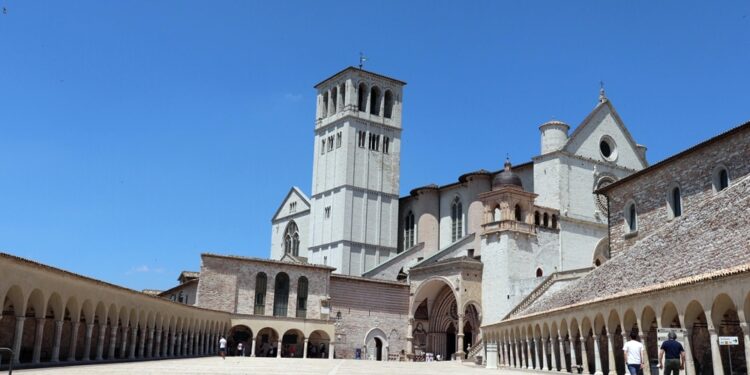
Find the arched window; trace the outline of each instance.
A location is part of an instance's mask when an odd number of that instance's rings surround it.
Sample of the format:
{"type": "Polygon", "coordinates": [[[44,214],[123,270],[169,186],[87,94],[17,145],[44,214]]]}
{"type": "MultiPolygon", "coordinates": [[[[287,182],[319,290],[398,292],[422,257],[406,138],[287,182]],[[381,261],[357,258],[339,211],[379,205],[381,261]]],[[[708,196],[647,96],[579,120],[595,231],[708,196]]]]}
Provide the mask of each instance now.
{"type": "Polygon", "coordinates": [[[334,87],[331,91],[331,113],[334,114],[337,112],[337,99],[338,91],[336,87],[334,87]]]}
{"type": "Polygon", "coordinates": [[[364,83],[360,83],[359,87],[358,88],[358,110],[364,112],[366,111],[367,97],[367,87],[364,83]]]}
{"type": "Polygon", "coordinates": [[[671,191],[669,197],[668,196],[671,212],[672,219],[681,216],[682,212],[681,201],[681,193],[679,187],[674,187],[671,191]]]}
{"type": "Polygon", "coordinates": [[[493,211],[493,221],[497,222],[500,221],[501,221],[502,217],[501,208],[500,210],[500,205],[496,205],[493,211]]]}
{"type": "Polygon", "coordinates": [[[306,318],[307,305],[308,287],[308,282],[307,277],[303,276],[298,279],[297,302],[296,318],[306,318]]]}
{"type": "Polygon", "coordinates": [[[380,89],[377,87],[373,87],[371,88],[370,97],[370,113],[374,115],[380,115],[380,106],[381,98],[380,89]]]}
{"type": "Polygon", "coordinates": [[[393,117],[392,116],[392,112],[394,103],[393,99],[393,95],[390,90],[386,90],[384,96],[384,117],[389,118],[393,117]]]}
{"type": "Polygon", "coordinates": [[[265,300],[267,285],[267,277],[265,273],[261,272],[256,275],[255,292],[254,315],[265,315],[265,300]]]}
{"type": "Polygon", "coordinates": [[[537,268],[536,272],[536,276],[537,278],[542,277],[543,277],[543,270],[541,268],[537,268]]]}
{"type": "Polygon", "coordinates": [[[538,211],[535,211],[534,216],[534,224],[538,226],[541,224],[541,220],[540,215],[538,211]]]}
{"type": "Polygon", "coordinates": [[[329,99],[328,92],[327,92],[323,94],[323,98],[322,113],[321,117],[324,118],[328,116],[328,109],[329,99]]]}
{"type": "Polygon", "coordinates": [[[557,227],[557,216],[553,214],[552,216],[551,214],[551,227],[552,229],[556,229],[557,227]]]}
{"type": "Polygon", "coordinates": [[[727,169],[723,167],[718,167],[714,172],[713,177],[713,181],[714,191],[717,192],[721,191],[725,189],[729,186],[729,178],[727,169]]]}
{"type": "Polygon", "coordinates": [[[515,205],[514,214],[516,222],[517,221],[523,221],[522,215],[522,211],[520,205],[516,204],[518,205],[515,205]]]}
{"type": "Polygon", "coordinates": [[[299,238],[298,227],[294,221],[290,221],[286,228],[284,235],[284,249],[285,253],[295,256],[299,256],[299,238]]]}
{"type": "Polygon", "coordinates": [[[635,203],[630,203],[627,207],[625,214],[625,218],[627,226],[629,232],[635,232],[637,229],[637,215],[635,203]]]}
{"type": "Polygon", "coordinates": [[[452,233],[451,239],[453,243],[454,242],[463,237],[463,215],[462,204],[459,198],[457,196],[452,203],[451,213],[452,233]]]}
{"type": "Polygon", "coordinates": [[[346,82],[345,82],[343,83],[342,83],[339,90],[340,90],[341,96],[341,103],[343,108],[346,104],[346,82]]]}
{"type": "Polygon", "coordinates": [[[287,316],[288,299],[289,291],[289,278],[287,274],[283,272],[276,275],[275,281],[274,292],[274,301],[273,316],[287,316]]]}
{"type": "Polygon", "coordinates": [[[544,213],[543,216],[543,225],[544,227],[548,227],[549,225],[549,217],[547,213],[544,213]]]}
{"type": "Polygon", "coordinates": [[[407,249],[413,247],[415,243],[415,219],[413,214],[410,210],[405,218],[404,223],[404,249],[407,249]]]}

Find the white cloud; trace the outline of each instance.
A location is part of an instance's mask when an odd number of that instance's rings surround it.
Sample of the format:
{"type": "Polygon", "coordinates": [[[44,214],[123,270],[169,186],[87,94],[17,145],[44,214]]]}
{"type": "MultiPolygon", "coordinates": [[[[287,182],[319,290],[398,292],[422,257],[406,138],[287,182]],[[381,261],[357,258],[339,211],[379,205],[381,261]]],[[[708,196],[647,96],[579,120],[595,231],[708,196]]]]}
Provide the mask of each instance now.
{"type": "Polygon", "coordinates": [[[284,99],[291,102],[297,102],[301,100],[302,99],[302,95],[300,94],[286,93],[285,95],[284,93],[284,99]]]}
{"type": "Polygon", "coordinates": [[[130,269],[126,274],[131,275],[129,274],[140,273],[163,273],[164,269],[160,267],[150,267],[147,265],[141,265],[130,269]]]}

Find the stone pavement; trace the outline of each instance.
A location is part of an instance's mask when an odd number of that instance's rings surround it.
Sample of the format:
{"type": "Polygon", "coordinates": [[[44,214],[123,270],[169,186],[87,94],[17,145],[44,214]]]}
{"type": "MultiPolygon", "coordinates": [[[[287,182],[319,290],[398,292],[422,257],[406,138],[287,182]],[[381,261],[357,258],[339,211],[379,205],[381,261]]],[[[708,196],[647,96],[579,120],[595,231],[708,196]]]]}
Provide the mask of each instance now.
{"type": "Polygon", "coordinates": [[[144,375],[149,374],[215,374],[219,375],[234,374],[261,374],[282,375],[286,374],[303,375],[384,375],[392,374],[431,375],[492,374],[511,375],[530,374],[530,371],[492,370],[466,363],[452,362],[413,363],[407,362],[388,362],[341,360],[292,359],[227,357],[226,361],[218,357],[207,357],[206,358],[178,359],[122,363],[85,365],[23,370],[15,370],[13,374],[34,375],[94,375],[105,374],[109,375],[132,374],[144,375]]]}

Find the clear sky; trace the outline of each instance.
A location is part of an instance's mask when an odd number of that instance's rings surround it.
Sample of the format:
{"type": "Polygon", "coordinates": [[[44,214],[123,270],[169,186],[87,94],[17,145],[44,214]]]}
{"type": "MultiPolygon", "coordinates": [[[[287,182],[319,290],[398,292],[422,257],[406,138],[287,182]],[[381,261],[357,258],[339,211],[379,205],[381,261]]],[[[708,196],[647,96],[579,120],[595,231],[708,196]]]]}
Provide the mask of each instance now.
{"type": "Polygon", "coordinates": [[[600,81],[637,142],[648,145],[648,159],[652,163],[750,119],[750,3],[746,1],[345,1],[72,1],[0,0],[0,113],[0,250],[135,289],[172,287],[180,270],[199,270],[201,252],[269,257],[271,217],[292,184],[310,192],[316,83],[347,66],[357,64],[360,50],[370,57],[365,68],[409,82],[405,90],[401,168],[401,193],[428,183],[450,184],[462,173],[479,169],[500,169],[506,153],[518,164],[539,153],[539,124],[554,118],[577,126],[596,104],[600,81]]]}

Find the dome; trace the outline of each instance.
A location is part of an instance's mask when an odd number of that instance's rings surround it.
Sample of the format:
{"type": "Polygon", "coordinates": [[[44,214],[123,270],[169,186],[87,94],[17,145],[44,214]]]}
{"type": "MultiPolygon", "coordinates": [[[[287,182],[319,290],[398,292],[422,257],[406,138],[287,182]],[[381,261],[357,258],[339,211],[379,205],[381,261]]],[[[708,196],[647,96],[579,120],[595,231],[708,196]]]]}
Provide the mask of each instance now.
{"type": "Polygon", "coordinates": [[[511,163],[507,158],[504,165],[504,170],[500,173],[496,175],[493,181],[493,187],[497,188],[505,186],[516,186],[523,189],[522,181],[521,181],[520,177],[511,170],[511,163]]]}

